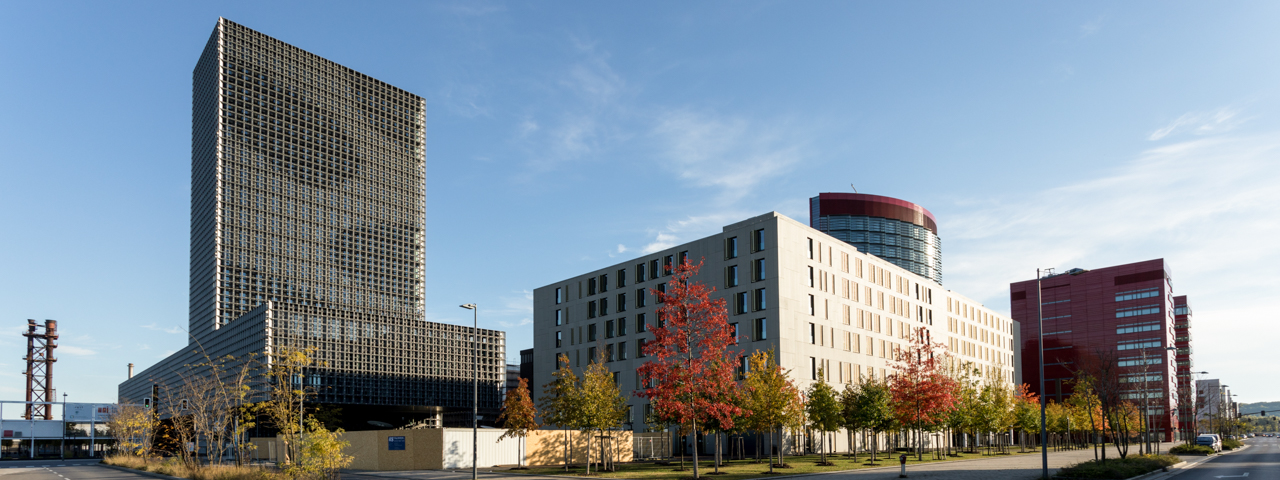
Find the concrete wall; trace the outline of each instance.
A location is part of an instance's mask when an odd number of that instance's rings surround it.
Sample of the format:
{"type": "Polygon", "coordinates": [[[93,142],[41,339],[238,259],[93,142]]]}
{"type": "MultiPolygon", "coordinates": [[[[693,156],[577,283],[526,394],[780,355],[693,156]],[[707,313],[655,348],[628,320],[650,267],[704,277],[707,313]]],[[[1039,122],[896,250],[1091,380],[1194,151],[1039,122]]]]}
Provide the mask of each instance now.
{"type": "MultiPolygon", "coordinates": [[[[563,465],[566,457],[566,442],[569,446],[568,458],[571,464],[585,463],[588,457],[586,435],[578,431],[568,430],[538,430],[531,433],[526,440],[526,464],[535,466],[542,465],[563,465]]],[[[608,434],[615,437],[612,452],[606,449],[605,456],[611,456],[614,462],[628,462],[633,460],[633,437],[630,431],[615,431],[608,434]]],[[[599,439],[593,436],[591,443],[590,461],[599,462],[601,458],[599,439]]]]}

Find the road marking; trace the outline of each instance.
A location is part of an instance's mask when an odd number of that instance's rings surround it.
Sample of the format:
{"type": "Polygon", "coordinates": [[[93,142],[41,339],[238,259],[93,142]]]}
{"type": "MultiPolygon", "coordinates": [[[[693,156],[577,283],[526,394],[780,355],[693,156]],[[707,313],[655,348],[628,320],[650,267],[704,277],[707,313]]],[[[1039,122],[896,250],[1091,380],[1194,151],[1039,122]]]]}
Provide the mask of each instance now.
{"type": "Polygon", "coordinates": [[[1248,477],[1249,473],[1247,472],[1242,475],[1221,475],[1214,477],[1217,478],[1239,478],[1248,477]]]}

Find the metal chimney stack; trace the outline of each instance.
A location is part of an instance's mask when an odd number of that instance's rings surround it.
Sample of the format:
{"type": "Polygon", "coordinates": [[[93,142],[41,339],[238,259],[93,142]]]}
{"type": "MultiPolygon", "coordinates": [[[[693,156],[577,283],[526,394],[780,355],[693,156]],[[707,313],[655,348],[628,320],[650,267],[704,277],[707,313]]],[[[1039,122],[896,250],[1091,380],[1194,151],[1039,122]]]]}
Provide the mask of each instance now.
{"type": "Polygon", "coordinates": [[[128,378],[131,378],[130,379],[134,377],[134,364],[129,362],[128,367],[128,378]]]}

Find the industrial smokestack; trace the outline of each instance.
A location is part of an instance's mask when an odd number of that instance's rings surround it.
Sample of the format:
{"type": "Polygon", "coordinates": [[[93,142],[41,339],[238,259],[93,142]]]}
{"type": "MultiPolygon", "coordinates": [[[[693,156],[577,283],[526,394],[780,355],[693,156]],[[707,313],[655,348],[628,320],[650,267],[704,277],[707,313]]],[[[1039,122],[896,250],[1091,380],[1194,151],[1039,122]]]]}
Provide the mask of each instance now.
{"type": "Polygon", "coordinates": [[[128,365],[128,378],[131,378],[130,379],[134,377],[134,364],[130,363],[128,365]]]}

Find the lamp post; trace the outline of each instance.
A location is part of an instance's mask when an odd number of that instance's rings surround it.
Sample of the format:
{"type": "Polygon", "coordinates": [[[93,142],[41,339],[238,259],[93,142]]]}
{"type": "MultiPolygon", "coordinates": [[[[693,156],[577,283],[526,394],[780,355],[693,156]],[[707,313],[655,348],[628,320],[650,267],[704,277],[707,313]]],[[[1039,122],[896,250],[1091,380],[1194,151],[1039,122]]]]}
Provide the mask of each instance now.
{"type": "Polygon", "coordinates": [[[63,397],[62,414],[63,418],[62,435],[61,458],[65,460],[65,450],[66,430],[67,426],[66,422],[67,418],[66,411],[66,406],[67,394],[63,392],[63,397]]]}
{"type": "Polygon", "coordinates": [[[1040,391],[1040,410],[1042,465],[1042,479],[1049,480],[1047,456],[1046,398],[1046,387],[1044,357],[1043,306],[1041,282],[1041,269],[1037,268],[1037,294],[1036,298],[1037,304],[1038,332],[1039,339],[1038,344],[1040,391]]]}
{"type": "Polygon", "coordinates": [[[473,303],[460,305],[460,307],[473,311],[473,330],[471,334],[473,350],[473,413],[472,417],[473,431],[473,458],[472,479],[477,480],[478,446],[478,365],[479,361],[478,354],[478,309],[477,305],[473,303]]]}

